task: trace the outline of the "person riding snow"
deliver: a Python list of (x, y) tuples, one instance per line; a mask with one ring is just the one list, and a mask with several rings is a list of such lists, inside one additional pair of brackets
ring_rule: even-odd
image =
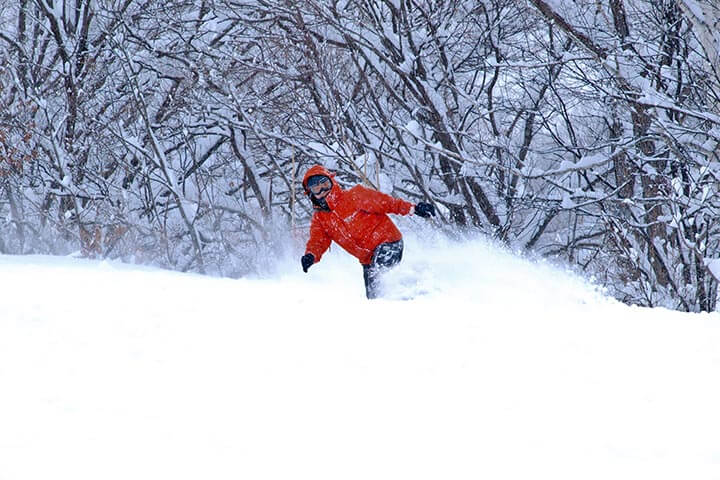
[(409, 215), (413, 214), (426, 218), (435, 215), (435, 209), (432, 204), (421, 202), (415, 205), (411, 203), (363, 186), (357, 185), (347, 190), (343, 190), (334, 179), (335, 175), (320, 165), (315, 165), (308, 170), (303, 179), (303, 188), (313, 204), (314, 212), (310, 228), (310, 237), (306, 246), (306, 252), (300, 261), (304, 272), (320, 260), (333, 240), (362, 264), (367, 298), (371, 299), (379, 296), (379, 277), (382, 272), (396, 265), (402, 259), (403, 247), (402, 235), (387, 214)]

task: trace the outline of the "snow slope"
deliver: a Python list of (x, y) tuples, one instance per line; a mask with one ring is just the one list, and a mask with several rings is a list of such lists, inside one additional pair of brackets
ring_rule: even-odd
[(389, 299), (365, 301), (360, 266), (336, 247), (305, 275), (296, 256), (280, 261), (269, 278), (230, 280), (69, 258), (0, 256), (0, 480), (319, 479), (719, 479), (720, 471), (720, 315), (631, 308), (607, 298), (580, 279), (550, 266), (523, 260), (480, 240), (458, 244), (427, 237), (406, 239), (405, 259), (389, 280)]

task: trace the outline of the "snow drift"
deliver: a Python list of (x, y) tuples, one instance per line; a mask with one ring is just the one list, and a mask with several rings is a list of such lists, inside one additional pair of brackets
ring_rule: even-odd
[(102, 262), (46, 257), (0, 257), (0, 386), (0, 476), (3, 480), (80, 479), (394, 479), (708, 479), (720, 477), (720, 319), (718, 314), (692, 314), (629, 307), (607, 298), (586, 281), (549, 265), (524, 260), (483, 241), (455, 243), (433, 237), (409, 237), (402, 265), (387, 277), (387, 299), (365, 301), (360, 266), (336, 247), (305, 275), (293, 254), (265, 279), (219, 279)]

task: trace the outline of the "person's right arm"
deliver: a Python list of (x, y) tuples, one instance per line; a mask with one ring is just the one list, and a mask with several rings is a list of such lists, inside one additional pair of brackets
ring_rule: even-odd
[(322, 256), (327, 250), (331, 243), (331, 239), (327, 234), (320, 221), (313, 215), (310, 228), (310, 237), (306, 245), (306, 252), (301, 261), (304, 272), (307, 272), (308, 268), (315, 263), (319, 262)]

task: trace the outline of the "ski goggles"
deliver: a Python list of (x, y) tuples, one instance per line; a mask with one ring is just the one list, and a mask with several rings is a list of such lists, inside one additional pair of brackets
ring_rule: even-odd
[(307, 187), (310, 192), (314, 195), (319, 195), (325, 192), (330, 191), (332, 187), (332, 183), (329, 177), (322, 175), (317, 175), (310, 177), (307, 181)]

